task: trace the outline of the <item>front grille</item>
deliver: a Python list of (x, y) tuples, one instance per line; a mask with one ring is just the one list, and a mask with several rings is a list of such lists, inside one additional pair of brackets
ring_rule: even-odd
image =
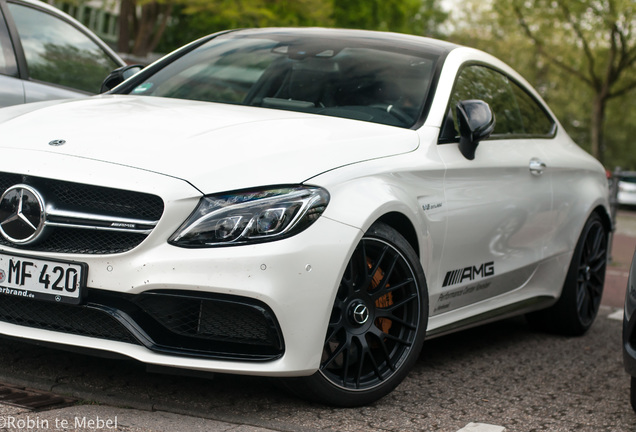
[(153, 195), (123, 190), (59, 181), (45, 180), (51, 194), (55, 199), (73, 209), (79, 209), (85, 212), (142, 219), (158, 220), (161, 216), (163, 211), (163, 201), (158, 197)]
[(123, 252), (130, 250), (140, 244), (146, 237), (146, 235), (133, 233), (100, 231), (83, 229), (61, 228), (57, 228), (46, 240), (38, 244), (25, 246), (15, 245), (0, 236), (0, 245), (12, 247), (19, 249), (37, 252), (75, 253), (82, 254), (111, 254)]
[(281, 332), (273, 313), (267, 306), (255, 300), (240, 297), (173, 291), (156, 291), (136, 295), (113, 293), (89, 288), (85, 305), (72, 305), (8, 296), (0, 296), (0, 321), (30, 327), (65, 333), (142, 345), (153, 351), (174, 355), (239, 360), (266, 361), (280, 357), (284, 350)]
[[(0, 173), (0, 194), (10, 187), (17, 184), (24, 184), (34, 187), (43, 197), (48, 207), (53, 208), (50, 222), (56, 223), (46, 227), (48, 235), (38, 243), (25, 246), (18, 246), (0, 237), (0, 245), (41, 252), (92, 254), (108, 254), (125, 252), (134, 248), (144, 240), (162, 215), (165, 206), (161, 198), (151, 194), (123, 190), (7, 173)], [(55, 211), (66, 216), (55, 215)], [(112, 221), (110, 224), (102, 220)], [(127, 228), (120, 229), (121, 225)]]

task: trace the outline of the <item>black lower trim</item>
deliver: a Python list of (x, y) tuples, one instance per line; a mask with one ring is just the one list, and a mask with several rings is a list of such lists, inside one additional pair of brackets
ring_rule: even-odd
[(433, 330), (427, 333), (426, 338), (430, 339), (474, 327), (480, 325), (500, 320), (546, 308), (552, 306), (558, 299), (546, 296), (532, 298), (480, 314)]
[(152, 291), (134, 295), (89, 289), (85, 305), (70, 305), (10, 296), (0, 297), (0, 321), (30, 327), (65, 333), (142, 345), (153, 351), (170, 355), (231, 360), (268, 361), (281, 357), (284, 351), (284, 345), (279, 325), (272, 311), (262, 302), (242, 297), (172, 290)]

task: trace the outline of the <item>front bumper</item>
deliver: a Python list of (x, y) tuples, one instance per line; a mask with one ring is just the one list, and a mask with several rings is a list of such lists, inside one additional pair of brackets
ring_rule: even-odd
[(69, 306), (7, 296), (0, 310), (0, 333), (8, 336), (118, 353), (149, 364), (209, 371), (280, 376), (310, 375), (318, 368), (328, 322), (337, 288), (349, 256), (362, 234), (360, 230), (322, 217), (304, 232), (284, 240), (256, 245), (202, 249), (183, 249), (149, 239), (137, 248), (127, 253), (105, 256), (81, 256), (65, 257), (85, 262), (89, 265), (87, 303), (81, 306)]

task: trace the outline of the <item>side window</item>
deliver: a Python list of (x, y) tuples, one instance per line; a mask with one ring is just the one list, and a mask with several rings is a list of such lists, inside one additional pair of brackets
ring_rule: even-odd
[(554, 133), (555, 123), (553, 119), (548, 115), (535, 99), (520, 87), (513, 83), (513, 88), (523, 123), (524, 133), (528, 135), (537, 135), (550, 136)]
[(473, 65), (465, 68), (461, 71), (452, 94), (450, 107), (455, 127), (455, 135), (459, 136), (455, 107), (460, 100), (479, 99), (488, 103), (495, 115), (496, 123), (493, 137), (540, 135), (547, 136), (552, 134), (554, 127), (554, 122), (533, 98), (514, 82), (509, 79), (506, 75), (484, 66)]
[(0, 10), (0, 74), (13, 76), (17, 76), (17, 66), (12, 45), (4, 19)]
[(112, 70), (118, 66), (93, 40), (69, 23), (45, 12), (17, 4), (7, 3), (17, 28), (26, 59), (30, 78), (93, 93), (98, 93), (102, 81)]

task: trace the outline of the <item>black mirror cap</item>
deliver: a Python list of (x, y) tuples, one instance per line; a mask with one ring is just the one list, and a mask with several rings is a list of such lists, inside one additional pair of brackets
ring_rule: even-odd
[(100, 90), (100, 94), (111, 90), (115, 87), (120, 84), (127, 79), (143, 69), (144, 65), (134, 64), (132, 65), (127, 65), (116, 69), (111, 72), (102, 83)]
[(460, 137), (459, 148), (463, 156), (470, 160), (474, 159), (477, 146), (480, 141), (488, 138), (494, 130), (496, 121), (494, 114), (488, 104), (481, 100), (465, 100), (458, 102), (456, 108)]

